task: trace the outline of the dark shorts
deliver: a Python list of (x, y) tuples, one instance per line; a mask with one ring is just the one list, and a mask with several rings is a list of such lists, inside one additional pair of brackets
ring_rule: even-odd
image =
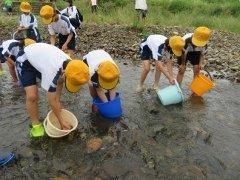
[(41, 42), (42, 40), (39, 32), (37, 28), (35, 28), (36, 30), (36, 34), (34, 30), (35, 29), (28, 29), (26, 33), (27, 38), (29, 38), (35, 40), (37, 42)]
[(153, 58), (152, 52), (148, 46), (149, 45), (145, 45), (145, 47), (144, 45), (142, 49), (140, 46), (140, 56), (141, 60), (149, 60)]
[[(199, 65), (201, 55), (200, 51), (199, 53), (197, 52), (188, 52), (187, 55), (185, 63), (186, 65), (187, 61), (191, 61), (189, 62), (193, 65)], [(182, 59), (181, 61), (182, 57), (179, 57), (178, 60), (178, 65), (182, 65)]]
[[(66, 41), (68, 37), (68, 35), (64, 35), (60, 34), (58, 35), (59, 41), (59, 48), (61, 49), (63, 45)], [(71, 40), (68, 44), (68, 49), (71, 50), (76, 50), (76, 47), (75, 34), (74, 34)]]
[(36, 85), (37, 83), (37, 78), (41, 79), (41, 73), (32, 66), (29, 62), (30, 61), (24, 61), (24, 62), (20, 64), (21, 63), (16, 62), (17, 70), (19, 78), (23, 87), (27, 87), (29, 86)]

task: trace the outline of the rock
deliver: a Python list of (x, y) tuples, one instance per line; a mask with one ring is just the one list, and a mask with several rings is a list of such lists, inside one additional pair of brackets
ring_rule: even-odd
[(103, 144), (108, 145), (113, 143), (117, 140), (116, 139), (110, 136), (105, 136), (102, 138)]
[(125, 174), (129, 171), (129, 168), (127, 164), (119, 159), (113, 159), (115, 160), (111, 160), (104, 162), (104, 164), (102, 166), (103, 169), (106, 174), (111, 178), (113, 178), (121, 176)]
[(99, 150), (102, 146), (102, 142), (103, 143), (101, 139), (99, 138), (94, 138), (90, 139), (87, 143), (87, 152), (91, 153), (92, 152)]

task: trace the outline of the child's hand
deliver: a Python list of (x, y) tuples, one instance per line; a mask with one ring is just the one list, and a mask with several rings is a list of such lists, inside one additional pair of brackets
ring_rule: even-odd
[(169, 77), (169, 83), (173, 85), (175, 84), (175, 80), (172, 76), (170, 79)]
[(68, 130), (72, 129), (72, 126), (68, 123), (64, 121), (63, 121), (59, 124), (61, 124), (62, 130)]

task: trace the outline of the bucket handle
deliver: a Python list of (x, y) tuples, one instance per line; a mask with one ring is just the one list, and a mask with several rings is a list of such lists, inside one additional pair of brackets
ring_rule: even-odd
[(211, 75), (208, 70), (204, 69), (201, 71), (205, 71), (208, 75), (212, 82), (214, 82), (214, 81)]
[(16, 31), (12, 34), (12, 38), (15, 39), (15, 37), (18, 32)]

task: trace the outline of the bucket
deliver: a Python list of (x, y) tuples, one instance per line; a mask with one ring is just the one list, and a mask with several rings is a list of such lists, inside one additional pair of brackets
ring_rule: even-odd
[(57, 138), (62, 137), (67, 135), (71, 132), (76, 129), (78, 125), (78, 121), (76, 117), (70, 112), (64, 109), (61, 110), (61, 114), (63, 117), (64, 121), (68, 122), (72, 127), (72, 129), (68, 130), (61, 130), (61, 126), (57, 118), (53, 112), (54, 111), (50, 111), (47, 115), (47, 116), (44, 121), (44, 127), (46, 132), (50, 137)]
[[(99, 112), (103, 117), (107, 118), (114, 119), (118, 118), (122, 116), (122, 109), (121, 105), (120, 94), (118, 93), (116, 93), (116, 96), (114, 100), (103, 103), (99, 98), (100, 97), (96, 97), (93, 101), (93, 104), (97, 106)], [(108, 98), (110, 97), (108, 96), (110, 95), (106, 94)]]
[(184, 99), (183, 94), (177, 82), (178, 81), (175, 81), (175, 85), (172, 85), (165, 88), (161, 90), (158, 90), (157, 93), (158, 96), (161, 101), (161, 102), (163, 105), (167, 105), (176, 104), (182, 102)]
[(190, 85), (190, 89), (196, 94), (199, 96), (201, 96), (205, 93), (212, 89), (215, 86), (212, 80), (206, 76), (202, 74), (200, 74), (194, 78)]

